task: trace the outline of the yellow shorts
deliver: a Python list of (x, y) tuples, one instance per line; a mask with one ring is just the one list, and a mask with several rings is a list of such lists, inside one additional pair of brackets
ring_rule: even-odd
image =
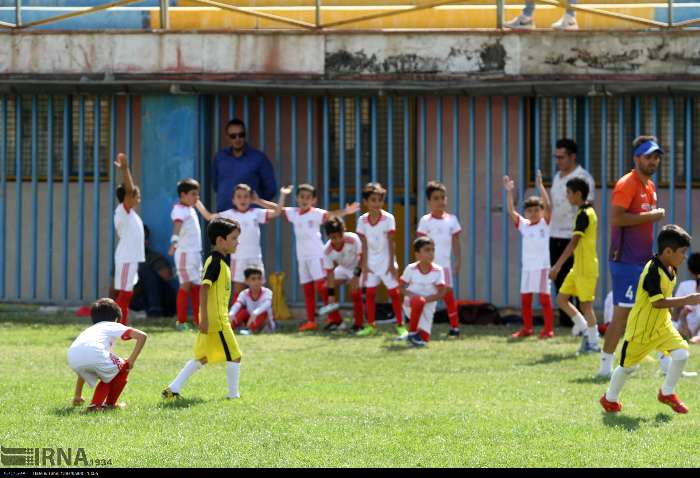
[(594, 302), (598, 276), (582, 276), (575, 273), (574, 269), (571, 269), (568, 273), (559, 291), (559, 293), (578, 297), (581, 302)]
[(624, 341), (621, 354), (620, 365), (624, 367), (632, 367), (642, 362), (648, 354), (655, 350), (664, 353), (683, 348), (688, 350), (688, 343), (683, 339), (679, 333), (674, 331), (676, 333), (665, 333), (652, 341), (645, 343), (641, 343)]
[(242, 355), (232, 330), (230, 324), (226, 324), (222, 331), (212, 332), (205, 334), (200, 332), (197, 337), (194, 347), (194, 354), (195, 360), (206, 359), (208, 364), (229, 361), (234, 361), (242, 357)]

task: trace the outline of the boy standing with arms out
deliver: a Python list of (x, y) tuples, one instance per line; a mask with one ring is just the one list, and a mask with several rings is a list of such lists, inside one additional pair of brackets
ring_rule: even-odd
[(229, 313), (231, 324), (233, 328), (246, 327), (248, 331), (253, 333), (261, 331), (265, 327), (266, 323), (270, 325), (270, 328), (274, 328), (274, 323), (272, 303), (273, 299), (273, 293), (269, 288), (263, 287), (263, 272), (260, 268), (252, 267), (247, 267), (244, 272), (247, 288), (240, 293)]
[(348, 205), (344, 209), (331, 212), (314, 207), (317, 201), (315, 188), (309, 184), (302, 184), (297, 187), (297, 201), (298, 207), (284, 207), (286, 195), (292, 192), (292, 186), (282, 189), (279, 201), (279, 206), (284, 208), (284, 216), (293, 225), (295, 237), (299, 279), (304, 291), (307, 321), (299, 327), (299, 332), (310, 331), (317, 329), (316, 318), (316, 302), (314, 286), (316, 286), (324, 304), (328, 304), (328, 293), (324, 279), (326, 275), (323, 265), (323, 253), (324, 249), (321, 237), (320, 228), (329, 218), (353, 214), (359, 209), (359, 204), (355, 203)]
[(628, 377), (639, 368), (639, 364), (651, 351), (670, 352), (671, 362), (663, 384), (657, 395), (659, 401), (670, 406), (677, 413), (688, 413), (688, 408), (677, 396), (674, 391), (689, 357), (688, 344), (672, 325), (670, 309), (677, 307), (691, 306), (700, 304), (700, 294), (692, 293), (686, 296), (674, 298), (673, 293), (677, 278), (677, 269), (682, 264), (691, 242), (691, 236), (679, 226), (671, 224), (663, 227), (657, 238), (658, 254), (646, 264), (639, 280), (634, 305), (628, 317), (621, 354), (620, 365), (614, 370), (607, 392), (600, 398), (600, 402), (606, 412), (619, 412), (623, 406), (618, 401), (619, 395)]
[[(600, 352), (597, 321), (593, 307), (599, 270), (596, 246), (597, 240), (597, 216), (594, 209), (587, 201), (589, 186), (587, 182), (580, 178), (573, 178), (567, 182), (567, 197), (570, 203), (579, 208), (574, 224), (573, 238), (551, 270), (550, 278), (555, 279), (566, 261), (573, 253), (574, 263), (572, 268), (567, 275), (557, 297), (558, 306), (574, 321), (573, 335), (577, 335), (578, 331), (586, 331), (579, 353)], [(578, 296), (583, 314), (569, 300), (571, 296)]]
[(119, 204), (114, 211), (114, 226), (118, 239), (118, 243), (115, 252), (115, 262), (114, 287), (118, 294), (116, 300), (121, 310), (121, 320), (124, 325), (128, 325), (128, 314), (129, 306), (133, 293), (133, 289), (138, 280), (138, 263), (145, 261), (145, 246), (143, 222), (134, 209), (141, 201), (140, 190), (133, 183), (126, 155), (119, 153), (115, 162), (116, 167), (121, 170), (124, 178), (124, 183), (119, 185), (116, 189), (116, 194)]
[(242, 355), (232, 330), (229, 320), (228, 307), (231, 290), (231, 276), (226, 257), (236, 251), (240, 229), (236, 222), (223, 218), (216, 218), (207, 226), (207, 234), (213, 250), (205, 263), (200, 296), (202, 306), (199, 325), (199, 331), (194, 348), (194, 359), (189, 361), (174, 380), (161, 394), (164, 399), (179, 398), (181, 390), (189, 377), (206, 364), (226, 362), (226, 373), (229, 391), (228, 399), (240, 398), (239, 389), (240, 364)]
[[(461, 227), (456, 216), (446, 213), (446, 207), (447, 203), (446, 188), (443, 184), (437, 181), (430, 181), (425, 189), (428, 201), (428, 206), (430, 213), (425, 215), (420, 219), (417, 230), (417, 236), (426, 236), (434, 241), (435, 249), (435, 261), (444, 271), (447, 290), (444, 299), (450, 323), (449, 337), (458, 337), (460, 332), (456, 302), (453, 289), (454, 278), (459, 275), (461, 256), (459, 237)], [(453, 250), (455, 259), (454, 268), (450, 265)]]
[[(124, 404), (117, 405), (117, 401), (127, 382), (128, 373), (133, 367), (147, 339), (147, 334), (137, 329), (129, 328), (120, 323), (121, 315), (120, 307), (110, 298), (99, 299), (92, 305), (90, 313), (93, 325), (78, 336), (68, 350), (68, 364), (78, 375), (73, 402), (76, 406), (83, 403), (82, 392), (85, 382), (96, 389), (88, 411), (98, 411), (104, 409), (123, 408)], [(124, 340), (136, 339), (136, 344), (132, 353), (126, 361), (112, 353), (113, 345), (117, 338)]]
[(407, 266), (400, 279), (401, 291), (404, 297), (403, 309), (410, 318), (409, 325), (409, 334), (407, 339), (412, 345), (421, 347), (426, 345), (430, 337), (437, 301), (443, 299), (447, 291), (444, 271), (441, 266), (433, 263), (435, 255), (435, 244), (430, 237), (419, 237), (412, 244), (417, 261)]
[(382, 281), (388, 290), (397, 323), (397, 334), (401, 337), (407, 336), (408, 332), (403, 323), (403, 315), (398, 277), (398, 266), (395, 255), (394, 235), (395, 231), (395, 217), (382, 209), (386, 192), (380, 183), (370, 183), (363, 188), (362, 199), (369, 211), (359, 218), (356, 230), (362, 241), (362, 283), (366, 288), (367, 315), (368, 325), (357, 333), (358, 336), (367, 336), (376, 334), (375, 318), (376, 314), (376, 288)]
[(553, 338), (553, 312), (550, 294), (551, 286), (549, 278), (550, 265), (549, 246), (549, 223), (551, 212), (549, 197), (543, 184), (541, 172), (538, 171), (536, 182), (542, 194), (542, 198), (531, 196), (524, 203), (524, 217), (515, 211), (513, 197), (514, 181), (507, 176), (503, 178), (505, 190), (507, 194), (506, 201), (507, 211), (522, 236), (522, 259), (521, 292), (523, 328), (510, 336), (514, 339), (520, 339), (533, 335), (532, 297), (535, 293), (539, 294), (539, 299), (543, 309), (544, 317), (544, 327), (539, 336), (543, 339)]

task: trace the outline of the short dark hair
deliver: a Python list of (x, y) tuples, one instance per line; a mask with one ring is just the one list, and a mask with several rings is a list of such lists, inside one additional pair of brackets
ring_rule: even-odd
[(207, 234), (211, 245), (216, 245), (216, 238), (221, 237), (225, 239), (230, 233), (236, 230), (240, 230), (240, 224), (236, 221), (231, 219), (220, 217), (216, 217), (207, 225)]
[(362, 192), (362, 200), (368, 200), (371, 195), (376, 194), (380, 195), (383, 199), (386, 194), (386, 189), (378, 182), (369, 182), (363, 187)]
[(580, 192), (583, 200), (586, 201), (588, 198), (590, 192), (590, 188), (588, 184), (584, 179), (580, 178), (573, 178), (568, 180), (565, 187), (573, 192)]
[(314, 198), (316, 197), (316, 190), (314, 186), (310, 184), (306, 183), (298, 185), (296, 195), (298, 196), (302, 191), (306, 191), (311, 193)]
[(246, 191), (250, 194), (252, 194), (252, 188), (248, 185), (244, 183), (240, 183), (236, 185), (233, 191), (233, 195), (235, 195), (235, 192), (238, 190), (242, 190)]
[(435, 244), (433, 240), (429, 237), (425, 236), (421, 236), (421, 237), (416, 238), (413, 243), (413, 250), (414, 252), (418, 252), (424, 247), (428, 245), (432, 245), (435, 246)]
[(689, 272), (695, 275), (700, 275), (700, 253), (696, 252), (691, 254), (690, 255), (687, 261), (688, 268)]
[(190, 178), (187, 178), (182, 180), (177, 183), (177, 191), (178, 195), (186, 194), (193, 190), (199, 190), (200, 186), (198, 182), (194, 179)]
[(339, 217), (332, 217), (322, 225), (327, 236), (334, 233), (343, 233), (345, 230), (345, 225), (343, 219)]
[(244, 122), (241, 119), (237, 118), (232, 118), (226, 125), (226, 129), (227, 131), (230, 126), (241, 126), (244, 132), (245, 130), (246, 132), (246, 127)]
[(670, 248), (674, 252), (680, 248), (685, 247), (690, 247), (691, 237), (684, 229), (677, 225), (673, 224), (668, 224), (662, 228), (657, 237), (657, 241), (658, 253), (661, 254), (666, 248)]
[(122, 316), (122, 311), (118, 304), (113, 300), (109, 298), (101, 298), (92, 304), (90, 311), (91, 320), (93, 324), (105, 321), (110, 322), (117, 322), (121, 320)]
[(244, 278), (247, 279), (254, 275), (258, 275), (262, 277), (263, 273), (262, 269), (258, 267), (254, 266), (249, 266), (251, 267), (247, 267), (244, 271)]
[(555, 148), (557, 149), (562, 148), (566, 150), (568, 154), (577, 154), (577, 146), (576, 142), (572, 139), (566, 138), (561, 138), (556, 141)]
[(542, 199), (540, 197), (536, 196), (530, 196), (525, 200), (524, 204), (524, 208), (526, 209), (532, 207), (537, 207), (544, 208), (544, 203)]
[(427, 199), (430, 199), (433, 192), (437, 191), (441, 191), (445, 193), (446, 195), (447, 191), (447, 190), (444, 184), (438, 181), (434, 180), (429, 182), (428, 183), (426, 187), (426, 195)]
[(654, 141), (652, 142), (658, 143), (658, 139), (654, 136), (650, 135), (641, 135), (634, 139), (632, 143), (632, 149), (634, 150), (643, 143), (649, 141)]
[[(119, 184), (116, 188), (115, 192), (116, 194), (117, 199), (120, 204), (123, 203), (126, 197), (126, 188), (124, 184)], [(132, 195), (139, 191), (139, 190), (138, 186), (133, 186), (132, 193)]]

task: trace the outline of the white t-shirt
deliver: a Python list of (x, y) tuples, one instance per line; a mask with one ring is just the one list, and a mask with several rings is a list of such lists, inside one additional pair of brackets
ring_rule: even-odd
[(179, 240), (176, 248), (183, 252), (199, 252), (202, 250), (201, 237), (201, 231), (197, 214), (194, 207), (191, 207), (178, 203), (172, 208), (171, 219), (175, 222), (181, 222), (182, 224), (179, 234)]
[(550, 227), (546, 220), (542, 219), (533, 225), (526, 219), (523, 218), (518, 220), (516, 225), (522, 236), (522, 269), (526, 271), (537, 271), (551, 268), (549, 248)]
[(102, 357), (109, 359), (113, 346), (114, 342), (119, 338), (126, 340), (130, 339), (129, 333), (132, 329), (122, 324), (115, 322), (102, 321), (90, 327), (82, 332), (74, 341), (69, 348), (69, 355), (76, 357), (84, 357), (86, 361), (92, 358), (98, 358)]
[(384, 274), (389, 265), (389, 235), (394, 233), (395, 229), (395, 219), (393, 215), (383, 210), (382, 209), (380, 218), (374, 223), (371, 222), (369, 212), (360, 216), (356, 229), (357, 234), (366, 238), (368, 249), (368, 265), (371, 271), (377, 274)]
[(420, 219), (417, 230), (418, 236), (423, 235), (428, 237), (435, 242), (435, 262), (443, 267), (450, 267), (451, 263), (452, 247), (452, 242), (453, 236), (460, 233), (462, 229), (456, 216), (449, 214), (445, 212), (441, 217), (437, 217), (432, 214), (426, 214)]
[(118, 238), (118, 243), (115, 252), (115, 263), (137, 263), (145, 261), (145, 237), (143, 224), (141, 219), (137, 213), (132, 209), (127, 210), (123, 203), (117, 206), (114, 213), (114, 225)]
[(419, 261), (408, 265), (401, 276), (400, 280), (403, 285), (407, 286), (407, 290), (424, 297), (436, 294), (439, 288), (445, 286), (444, 270), (439, 265), (432, 263), (429, 272), (425, 273), (419, 269)]
[[(697, 292), (697, 282), (694, 280), (687, 280), (680, 283), (674, 297), (683, 297)], [(700, 322), (700, 305), (693, 305), (695, 306), (690, 306), (692, 310), (686, 317), (687, 323), (691, 333), (694, 332)]]
[(328, 218), (328, 212), (322, 209), (316, 208), (311, 208), (303, 212), (297, 207), (284, 207), (284, 214), (287, 220), (293, 225), (296, 243), (297, 260), (301, 260), (322, 258), (324, 248), (321, 236), (320, 227)]
[(326, 242), (324, 249), (324, 267), (327, 269), (334, 269), (334, 263), (352, 271), (360, 264), (360, 258), (362, 250), (361, 240), (357, 234), (350, 232), (345, 232), (343, 238), (343, 242), (340, 250), (334, 248), (330, 240)]
[(258, 208), (250, 208), (243, 212), (233, 209), (229, 209), (220, 213), (220, 217), (235, 220), (240, 224), (241, 230), (238, 240), (238, 246), (231, 258), (238, 259), (262, 259), (261, 242), (260, 225), (267, 223), (267, 210)]
[(245, 289), (239, 294), (237, 299), (230, 312), (234, 315), (244, 307), (250, 315), (254, 314), (258, 315), (269, 309), (268, 313), (272, 314), (271, 305), (272, 307), (273, 293), (269, 288), (263, 287), (262, 286), (259, 297), (253, 297), (250, 289)]
[(550, 222), (551, 228), (551, 237), (569, 239), (573, 238), (573, 225), (575, 216), (578, 210), (578, 207), (569, 203), (566, 196), (566, 183), (573, 178), (583, 178), (588, 184), (590, 189), (588, 197), (588, 202), (593, 202), (595, 194), (595, 181), (591, 175), (582, 167), (579, 164), (573, 171), (562, 178), (560, 171), (554, 176), (550, 193), (552, 205), (552, 213)]

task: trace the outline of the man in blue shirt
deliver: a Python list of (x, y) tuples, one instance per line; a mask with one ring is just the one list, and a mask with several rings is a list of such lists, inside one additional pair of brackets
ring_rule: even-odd
[(274, 198), (277, 189), (277, 185), (272, 164), (264, 153), (251, 147), (245, 140), (246, 135), (245, 124), (239, 119), (233, 119), (226, 125), (226, 132), (231, 146), (217, 152), (215, 157), (212, 178), (216, 196), (216, 207), (218, 212), (232, 208), (232, 196), (235, 186), (241, 183), (246, 184), (252, 188), (260, 198), (270, 200)]

